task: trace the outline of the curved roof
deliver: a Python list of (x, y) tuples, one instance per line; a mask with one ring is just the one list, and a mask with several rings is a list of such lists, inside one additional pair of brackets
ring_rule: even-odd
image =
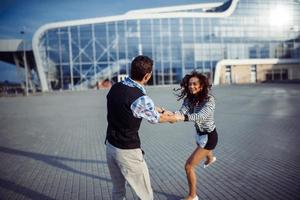
[(183, 11), (187, 11), (192, 10), (201, 9), (204, 11), (218, 7), (224, 4), (222, 3), (224, 2), (219, 2), (215, 3), (209, 3), (193, 4), (177, 6), (165, 7), (160, 8), (144, 9), (135, 10), (127, 12), (126, 14), (147, 14), (162, 13), (166, 13)]

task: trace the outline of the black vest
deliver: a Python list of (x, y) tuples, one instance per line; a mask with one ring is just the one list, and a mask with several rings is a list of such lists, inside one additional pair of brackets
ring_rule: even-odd
[(130, 87), (121, 83), (115, 83), (112, 87), (107, 95), (107, 119), (108, 123), (106, 140), (115, 147), (123, 149), (129, 149), (140, 148), (141, 144), (140, 143), (140, 139), (138, 133), (142, 119), (136, 118), (134, 117), (130, 107), (133, 102), (140, 97), (144, 95), (141, 90), (135, 87)]

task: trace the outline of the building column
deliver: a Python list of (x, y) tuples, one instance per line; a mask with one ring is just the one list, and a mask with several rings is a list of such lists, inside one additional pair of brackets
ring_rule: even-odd
[(231, 66), (232, 65), (226, 65), (225, 68), (226, 66), (225, 71), (225, 83), (227, 84), (231, 84), (232, 82)]
[(250, 76), (251, 83), (256, 83), (257, 81), (257, 65), (253, 64), (255, 65), (251, 65), (251, 78)]

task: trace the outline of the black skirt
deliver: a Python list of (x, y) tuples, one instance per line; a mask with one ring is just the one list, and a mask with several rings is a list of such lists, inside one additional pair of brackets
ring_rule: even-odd
[(216, 129), (216, 128), (211, 132), (207, 133), (208, 139), (206, 144), (204, 148), (204, 149), (211, 150), (215, 149), (216, 146), (218, 142), (218, 135)]

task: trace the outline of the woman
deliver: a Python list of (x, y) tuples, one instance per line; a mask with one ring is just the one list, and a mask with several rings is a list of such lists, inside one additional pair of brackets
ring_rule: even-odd
[(213, 150), (216, 146), (218, 137), (214, 120), (215, 99), (209, 92), (211, 86), (208, 81), (207, 77), (200, 73), (193, 71), (192, 73), (185, 76), (182, 80), (180, 84), (181, 88), (181, 92), (178, 96), (178, 100), (185, 98), (181, 108), (178, 112), (182, 114), (182, 120), (194, 122), (196, 130), (195, 136), (197, 147), (187, 160), (185, 166), (186, 173), (189, 186), (189, 195), (184, 199), (189, 200), (198, 200), (198, 197), (196, 193), (196, 185), (197, 181), (195, 172), (195, 168), (203, 159), (207, 159), (204, 164), (204, 169), (216, 161), (216, 157), (213, 156)]

